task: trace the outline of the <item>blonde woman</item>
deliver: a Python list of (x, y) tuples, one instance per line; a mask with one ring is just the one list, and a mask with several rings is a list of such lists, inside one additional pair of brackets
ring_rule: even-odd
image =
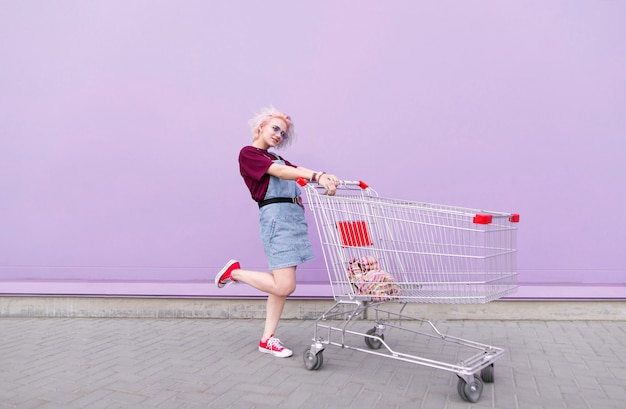
[(253, 137), (252, 144), (241, 149), (239, 156), (240, 172), (254, 200), (258, 203), (260, 211), (260, 234), (271, 273), (241, 269), (240, 263), (236, 260), (230, 260), (215, 278), (216, 285), (221, 288), (234, 283), (244, 283), (268, 294), (264, 329), (259, 345), (259, 351), (278, 357), (288, 357), (292, 355), (292, 351), (285, 347), (279, 339), (274, 336), (287, 298), (296, 289), (296, 269), (298, 265), (313, 259), (313, 255), (299, 189), (295, 180), (300, 177), (324, 186), (328, 195), (334, 195), (339, 181), (334, 175), (297, 166), (270, 150), (288, 147), (296, 138), (293, 122), (290, 117), (272, 107), (267, 107), (249, 121)]

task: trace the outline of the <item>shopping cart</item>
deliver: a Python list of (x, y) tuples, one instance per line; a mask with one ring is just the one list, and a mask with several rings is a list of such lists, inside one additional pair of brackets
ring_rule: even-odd
[[(342, 181), (335, 196), (326, 195), (321, 187), (301, 179), (297, 182), (304, 188), (316, 224), (335, 304), (316, 320), (312, 345), (302, 354), (307, 370), (318, 370), (323, 366), (323, 349), (331, 345), (452, 372), (458, 376), (457, 390), (462, 399), (475, 403), (481, 396), (484, 382), (494, 382), (494, 362), (504, 354), (504, 349), (450, 336), (439, 331), (430, 320), (407, 315), (404, 311), (408, 303), (485, 303), (515, 292), (517, 288), (516, 257), (516, 233), (520, 215), (380, 197), (362, 181)], [(384, 333), (388, 329), (408, 331), (416, 336), (470, 350), (473, 355), (452, 363), (397, 351), (385, 340)], [(348, 329), (363, 322), (370, 307), (375, 311), (375, 326), (364, 332)], [(347, 345), (354, 338), (363, 339), (368, 349)], [(420, 343), (422, 348), (431, 343)]]

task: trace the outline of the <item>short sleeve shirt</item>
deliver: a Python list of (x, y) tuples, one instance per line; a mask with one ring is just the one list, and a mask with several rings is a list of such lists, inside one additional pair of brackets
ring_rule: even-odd
[(241, 149), (239, 156), (240, 173), (254, 200), (258, 202), (263, 201), (268, 188), (270, 180), (270, 175), (266, 173), (269, 168), (273, 163), (274, 160), (280, 159), (284, 161), (287, 166), (298, 167), (281, 157), (265, 150), (250, 146), (246, 146)]

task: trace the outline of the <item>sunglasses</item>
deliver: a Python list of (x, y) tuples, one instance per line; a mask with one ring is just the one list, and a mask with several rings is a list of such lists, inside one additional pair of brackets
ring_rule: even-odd
[(275, 134), (278, 134), (282, 137), (280, 138), (286, 139), (288, 134), (279, 127), (280, 126), (274, 125), (273, 124), (272, 129)]

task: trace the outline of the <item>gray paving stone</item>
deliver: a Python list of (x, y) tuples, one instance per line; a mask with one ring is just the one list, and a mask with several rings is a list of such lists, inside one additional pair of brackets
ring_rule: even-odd
[[(621, 408), (626, 398), (626, 334), (622, 321), (442, 321), (437, 323), (441, 332), (506, 348), (508, 352), (495, 364), (495, 383), (485, 385), (480, 401), (473, 405), (462, 401), (456, 390), (457, 377), (452, 373), (331, 346), (324, 351), (324, 366), (317, 371), (305, 371), (301, 353), (310, 346), (314, 330), (312, 321), (287, 320), (281, 323), (278, 335), (295, 353), (294, 358), (280, 359), (258, 353), (256, 346), (263, 324), (260, 320), (63, 318), (0, 318), (0, 408), (61, 408), (100, 409), (261, 408), (317, 409), (328, 408), (417, 408), (430, 409), (505, 408), (510, 409), (543, 408)], [(416, 351), (431, 359), (454, 360), (463, 355), (457, 347), (397, 330), (388, 330), (385, 339), (394, 349)], [(363, 336), (351, 336), (347, 345), (365, 348)], [(374, 326), (371, 322), (359, 322), (359, 332)]]

